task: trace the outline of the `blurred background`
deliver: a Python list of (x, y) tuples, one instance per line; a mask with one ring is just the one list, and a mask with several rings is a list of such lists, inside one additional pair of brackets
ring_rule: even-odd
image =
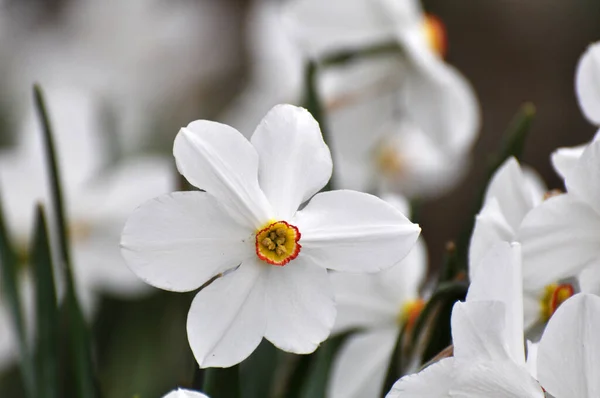
[[(39, 128), (33, 113), (32, 84), (38, 81), (45, 90), (55, 129), (68, 192), (74, 191), (70, 212), (80, 223), (71, 226), (74, 235), (86, 237), (116, 227), (104, 224), (105, 219), (123, 217), (135, 204), (136, 193), (153, 184), (157, 195), (177, 184), (171, 153), (172, 141), (179, 128), (198, 118), (212, 119), (232, 124), (248, 135), (269, 107), (266, 102), (297, 102), (302, 83), (301, 64), (267, 9), (277, 2), (264, 0), (0, 0), (0, 175), (4, 175), (0, 189), (15, 240), (27, 245), (33, 203), (43, 192), (43, 175), (38, 138)], [(423, 0), (424, 10), (439, 17), (446, 27), (449, 47), (447, 61), (458, 68), (471, 82), (479, 98), (483, 123), (473, 154), (473, 162), (465, 179), (447, 195), (423, 204), (420, 221), (429, 250), (432, 270), (441, 264), (445, 243), (455, 238), (465, 222), (473, 213), (473, 194), (479, 189), (490, 154), (499, 147), (501, 136), (521, 104), (528, 101), (536, 105), (537, 113), (523, 160), (541, 174), (550, 188), (561, 188), (561, 182), (550, 167), (549, 154), (558, 147), (576, 145), (591, 139), (595, 131), (579, 111), (573, 87), (577, 61), (588, 45), (600, 38), (600, 2), (594, 0), (554, 1)], [(128, 298), (128, 292), (142, 290), (124, 283), (123, 290), (111, 291), (111, 282), (83, 275), (82, 289), (95, 292), (84, 305), (95, 335), (101, 383), (107, 397), (153, 397), (192, 380), (195, 366), (185, 335), (185, 316), (192, 296), (150, 290)], [(19, 397), (21, 388), (15, 365), (7, 363), (0, 378), (0, 397)], [(158, 171), (147, 185), (132, 174), (130, 167)], [(120, 196), (131, 188), (132, 203), (122, 205)], [(82, 246), (82, 256), (98, 256), (98, 252)], [(88, 198), (100, 190), (103, 194)], [(155, 196), (150, 189), (143, 193)]]

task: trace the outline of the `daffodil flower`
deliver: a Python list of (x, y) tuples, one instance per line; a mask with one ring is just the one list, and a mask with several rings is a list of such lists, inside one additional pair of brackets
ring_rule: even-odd
[[(355, 330), (353, 334), (345, 340), (333, 363), (328, 389), (328, 396), (332, 398), (373, 397), (380, 394), (395, 345), (403, 326), (409, 334), (425, 302), (420, 298), (418, 290), (425, 277), (427, 265), (427, 254), (423, 240), (419, 240), (404, 260), (387, 270), (371, 275), (361, 275), (335, 272), (330, 274), (334, 289), (338, 312), (332, 333), (340, 333)], [(407, 215), (409, 205), (405, 199), (394, 195), (383, 198)]]
[(383, 44), (395, 43), (402, 48), (403, 54), (386, 54), (354, 60), (341, 66), (326, 69), (320, 84), (328, 113), (328, 125), (331, 131), (334, 156), (336, 160), (335, 179), (339, 186), (354, 189), (377, 191), (394, 191), (407, 196), (436, 196), (451, 188), (461, 177), (469, 162), (467, 154), (476, 138), (479, 125), (479, 111), (475, 94), (467, 81), (441, 58), (445, 38), (438, 19), (424, 16), (417, 1), (365, 0), (339, 1), (296, 0), (288, 2), (285, 14), (289, 29), (312, 57), (317, 58), (342, 50), (359, 50)]
[(373, 272), (389, 268), (403, 259), (416, 241), (420, 229), (392, 206), (371, 195), (345, 190), (317, 193), (329, 180), (332, 170), (331, 156), (317, 123), (306, 110), (288, 105), (279, 105), (272, 109), (261, 122), (249, 141), (238, 131), (226, 125), (204, 120), (198, 120), (181, 129), (174, 142), (174, 154), (179, 171), (191, 184), (207, 192), (178, 192), (156, 198), (137, 209), (128, 220), (122, 235), (122, 252), (132, 270), (146, 282), (163, 289), (183, 292), (197, 289), (216, 277), (214, 281), (199, 291), (190, 308), (187, 325), (189, 343), (200, 367), (228, 367), (240, 362), (250, 355), (264, 337), (282, 350), (297, 353), (311, 353), (329, 334), (335, 320), (336, 308), (327, 269), (354, 272)]
[(454, 351), (453, 357), (443, 359), (416, 374), (403, 377), (394, 386), (386, 398), (406, 397), (449, 398), (493, 397), (538, 398), (544, 397), (543, 390), (527, 370), (524, 350), (520, 248), (518, 244), (500, 243), (492, 248), (483, 259), (475, 274), (465, 302), (455, 304), (452, 314), (451, 323)]
[(600, 298), (594, 295), (582, 293), (574, 296), (565, 302), (556, 312), (546, 327), (538, 348), (537, 368), (538, 380), (545, 390), (555, 398), (594, 398), (600, 395), (600, 382), (597, 376), (600, 356)]
[(185, 389), (177, 389), (163, 396), (163, 398), (208, 398), (206, 395), (199, 392), (194, 391)]
[[(580, 286), (583, 291), (594, 292), (600, 291), (600, 207), (597, 202), (600, 197), (600, 179), (598, 173), (600, 169), (600, 141), (593, 141), (586, 148), (581, 156), (567, 174), (565, 181), (567, 193), (552, 197), (533, 209), (522, 222), (517, 238), (523, 244), (524, 268), (524, 284), (542, 289), (544, 281), (549, 279), (558, 280), (579, 275)], [(562, 301), (569, 296), (565, 292)]]

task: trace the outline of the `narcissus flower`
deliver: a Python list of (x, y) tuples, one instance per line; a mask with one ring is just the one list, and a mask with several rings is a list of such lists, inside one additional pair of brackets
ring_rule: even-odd
[[(351, 398), (374, 397), (380, 395), (386, 374), (401, 328), (405, 327), (406, 333), (410, 333), (418, 316), (424, 305), (424, 301), (419, 297), (419, 287), (423, 283), (427, 266), (427, 254), (424, 242), (420, 239), (404, 260), (387, 270), (371, 275), (361, 275), (335, 272), (330, 274), (335, 292), (338, 311), (333, 333), (341, 333), (353, 330), (357, 331), (346, 339), (340, 349), (333, 363), (328, 389), (328, 397), (335, 398), (340, 397)], [(386, 198), (389, 204), (402, 203), (405, 209), (403, 213), (408, 214), (408, 206), (402, 198), (396, 196)]]
[(404, 377), (397, 382), (387, 396), (389, 398), (412, 397), (443, 398), (458, 397), (493, 397), (540, 398), (544, 397), (543, 390), (527, 370), (524, 349), (520, 249), (518, 244), (500, 243), (490, 250), (479, 267), (469, 288), (466, 302), (454, 304), (451, 321), (454, 350), (454, 357), (446, 358), (426, 368), (417, 374)]
[(238, 131), (226, 125), (204, 120), (194, 121), (178, 133), (174, 145), (174, 154), (179, 171), (191, 184), (207, 192), (181, 192), (159, 197), (138, 208), (128, 220), (122, 235), (122, 252), (132, 270), (145, 281), (155, 286), (172, 291), (191, 291), (218, 277), (196, 295), (188, 315), (187, 330), (192, 351), (201, 367), (227, 367), (243, 361), (258, 345), (264, 337), (281, 349), (296, 353), (311, 353), (329, 334), (337, 314), (327, 269), (355, 272), (374, 272), (388, 268), (400, 262), (410, 250), (418, 237), (420, 229), (392, 206), (371, 195), (350, 191), (333, 191), (316, 194), (329, 180), (332, 170), (330, 151), (323, 140), (318, 124), (306, 110), (288, 105), (279, 105), (272, 109), (261, 122), (248, 142)]
[(171, 392), (164, 396), (163, 398), (208, 398), (206, 395), (195, 391), (183, 389), (179, 389)]

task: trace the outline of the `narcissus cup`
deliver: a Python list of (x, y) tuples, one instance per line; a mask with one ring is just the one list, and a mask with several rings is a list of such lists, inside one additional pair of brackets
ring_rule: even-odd
[(389, 268), (402, 260), (414, 245), (420, 229), (395, 208), (375, 196), (353, 191), (343, 190), (319, 193), (332, 174), (332, 159), (318, 124), (306, 110), (289, 105), (278, 105), (267, 114), (248, 141), (240, 132), (226, 125), (204, 120), (195, 121), (181, 130), (175, 140), (174, 154), (179, 172), (192, 184), (206, 192), (177, 192), (156, 198), (137, 209), (128, 220), (122, 235), (122, 252), (131, 269), (146, 282), (162, 289), (184, 292), (197, 289), (216, 277), (214, 281), (196, 295), (188, 315), (187, 328), (190, 345), (200, 367), (228, 367), (238, 363), (250, 355), (264, 337), (282, 350), (297, 353), (311, 353), (330, 334), (336, 314), (335, 301), (327, 269), (351, 272), (374, 272)]

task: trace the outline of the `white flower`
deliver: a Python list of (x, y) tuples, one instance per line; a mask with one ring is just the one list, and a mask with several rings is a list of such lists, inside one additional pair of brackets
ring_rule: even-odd
[(600, 298), (596, 296), (582, 293), (574, 296), (561, 305), (548, 324), (540, 342), (538, 350), (538, 379), (545, 390), (555, 398), (594, 398), (600, 396), (600, 383), (597, 376), (600, 363)]
[[(558, 280), (579, 275), (583, 271), (579, 280), (583, 291), (598, 291), (600, 287), (600, 207), (599, 203), (600, 193), (600, 141), (593, 141), (586, 148), (574, 167), (567, 173), (565, 183), (568, 192), (548, 199), (534, 209), (525, 217), (517, 237), (523, 246), (524, 266), (524, 284), (534, 287), (542, 288), (545, 280)], [(543, 275), (544, 279), (539, 278)]]
[(357, 60), (343, 66), (327, 69), (321, 82), (321, 90), (327, 103), (328, 119), (336, 163), (335, 178), (339, 186), (364, 190), (392, 190), (410, 196), (435, 196), (452, 187), (460, 178), (468, 162), (467, 154), (475, 140), (479, 124), (479, 112), (475, 96), (468, 82), (455, 70), (444, 62), (436, 52), (435, 44), (445, 39), (431, 32), (439, 32), (437, 20), (424, 17), (416, 1), (395, 2), (386, 0), (370, 1), (362, 0), (323, 2), (315, 0), (295, 0), (290, 2), (286, 15), (292, 30), (310, 54), (316, 57), (343, 49), (360, 49), (385, 42), (397, 42), (404, 52)]
[(588, 47), (586, 52), (581, 57), (578, 64), (576, 74), (576, 92), (580, 107), (588, 120), (596, 126), (600, 126), (600, 42), (596, 42)]
[(185, 389), (177, 389), (165, 395), (163, 398), (208, 398), (206, 395), (199, 392), (194, 391)]
[[(333, 363), (328, 389), (328, 396), (332, 398), (373, 397), (381, 393), (385, 377), (401, 327), (406, 326), (409, 333), (425, 302), (419, 297), (418, 290), (426, 275), (427, 261), (426, 249), (423, 240), (419, 240), (404, 260), (387, 270), (371, 275), (362, 275), (343, 273), (330, 273), (334, 289), (338, 312), (333, 333), (339, 333), (357, 329), (352, 335), (345, 340)], [(407, 209), (403, 213), (408, 215), (408, 207), (403, 198), (395, 197), (385, 199), (390, 203), (395, 203)]]
[[(529, 169), (522, 170), (516, 159), (511, 158), (500, 167), (491, 179), (486, 192), (484, 205), (477, 216), (470, 244), (469, 253), (470, 274), (472, 278), (487, 251), (499, 242), (511, 242), (516, 241), (522, 221), (528, 213), (542, 202), (546, 190), (542, 181), (539, 176)], [(524, 326), (526, 331), (536, 324), (545, 324), (560, 303), (573, 294), (573, 287), (569, 284), (562, 284), (552, 275), (541, 272), (536, 275), (526, 279), (523, 284), (524, 295), (525, 321)], [(523, 262), (523, 272), (529, 275), (528, 262)]]
[(419, 228), (390, 205), (371, 195), (350, 191), (334, 191), (317, 194), (299, 211), (300, 206), (320, 190), (330, 178), (332, 166), (330, 153), (322, 138), (318, 124), (306, 110), (288, 105), (280, 105), (272, 109), (259, 125), (249, 141), (232, 127), (204, 120), (194, 121), (178, 133), (174, 144), (174, 154), (179, 171), (191, 184), (207, 192), (180, 192), (160, 197), (147, 203), (134, 212), (127, 223), (122, 236), (123, 255), (134, 272), (148, 283), (167, 290), (178, 291), (195, 290), (216, 276), (225, 274), (198, 292), (192, 304), (187, 321), (188, 339), (200, 367), (227, 367), (243, 361), (258, 345), (263, 336), (282, 350), (298, 353), (311, 353), (329, 335), (336, 313), (333, 292), (326, 269), (356, 272), (373, 272), (396, 265), (409, 251), (419, 235)]
[(465, 302), (455, 304), (452, 314), (451, 322), (454, 350), (454, 356), (440, 361), (428, 367), (418, 374), (406, 376), (398, 381), (387, 396), (388, 398), (403, 397), (425, 397), (429, 398), (454, 397), (514, 397), (531, 398), (544, 396), (542, 389), (529, 373), (526, 367), (524, 349), (520, 252), (518, 244), (500, 243), (490, 250), (475, 274)]

